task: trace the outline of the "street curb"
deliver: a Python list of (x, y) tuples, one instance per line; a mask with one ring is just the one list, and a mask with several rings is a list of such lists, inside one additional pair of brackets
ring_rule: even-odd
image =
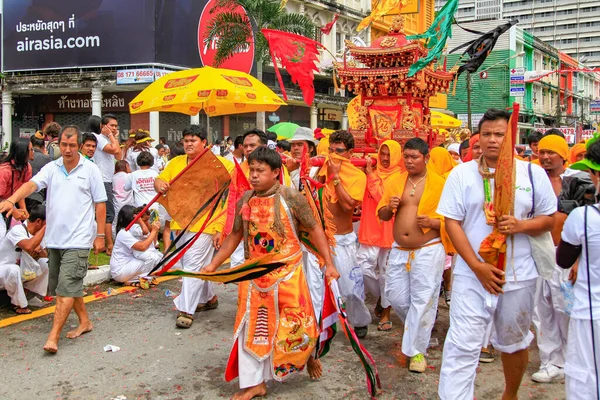
[(99, 266), (99, 269), (89, 270), (84, 278), (83, 282), (84, 286), (88, 286), (101, 284), (107, 282), (111, 280), (110, 265)]

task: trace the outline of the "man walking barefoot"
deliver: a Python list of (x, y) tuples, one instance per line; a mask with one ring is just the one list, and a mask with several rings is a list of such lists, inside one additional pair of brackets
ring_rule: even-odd
[(61, 331), (72, 309), (74, 309), (79, 319), (79, 327), (67, 333), (66, 337), (72, 339), (92, 330), (93, 326), (88, 316), (83, 299), (83, 280), (88, 270), (88, 257), (92, 242), (95, 253), (104, 250), (106, 208), (105, 203), (107, 199), (100, 171), (92, 162), (86, 159), (78, 152), (82, 139), (81, 131), (75, 126), (65, 126), (60, 133), (58, 139), (62, 157), (44, 166), (36, 176), (26, 183), (9, 198), (0, 204), (0, 212), (10, 214), (15, 203), (38, 190), (47, 189), (47, 225), (45, 237), (49, 255), (49, 295), (57, 295), (55, 315), (52, 328), (44, 348), (48, 353), (56, 353)]
[(409, 371), (420, 373), (425, 372), (427, 364), (425, 358), (437, 312), (437, 306), (446, 253), (441, 234), (444, 219), (436, 211), (445, 180), (438, 174), (428, 172), (427, 165), (429, 158), (427, 142), (419, 138), (412, 138), (405, 143), (403, 154), (406, 171), (393, 177), (386, 184), (386, 189), (377, 207), (378, 216), (385, 222), (396, 216), (393, 229), (394, 244), (388, 258), (385, 295), (404, 324), (404, 332), (402, 342), (402, 352), (410, 358)]

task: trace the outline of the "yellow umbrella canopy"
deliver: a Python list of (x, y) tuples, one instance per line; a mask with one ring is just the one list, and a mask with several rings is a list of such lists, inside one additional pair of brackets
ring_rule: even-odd
[(431, 111), (431, 124), (433, 128), (440, 128), (451, 129), (460, 127), (462, 125), (462, 121), (440, 112), (436, 111)]
[(270, 112), (275, 111), (286, 103), (264, 84), (247, 73), (234, 70), (206, 67), (175, 72), (165, 75), (144, 89), (129, 105), (131, 115), (154, 111), (183, 113), (189, 115), (196, 115), (203, 109), (208, 116), (215, 116), (263, 111)]

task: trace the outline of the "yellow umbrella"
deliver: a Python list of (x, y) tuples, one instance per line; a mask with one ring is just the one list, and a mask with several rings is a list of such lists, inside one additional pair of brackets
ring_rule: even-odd
[(153, 111), (170, 112), (177, 112), (190, 115), (197, 115), (203, 109), (207, 115), (212, 116), (255, 112), (260, 111), (273, 112), (286, 103), (264, 84), (248, 74), (234, 70), (206, 67), (175, 72), (165, 75), (144, 89), (129, 105), (131, 115)]
[(457, 128), (462, 125), (462, 121), (440, 112), (436, 111), (431, 111), (431, 124), (433, 128), (443, 128), (448, 129)]

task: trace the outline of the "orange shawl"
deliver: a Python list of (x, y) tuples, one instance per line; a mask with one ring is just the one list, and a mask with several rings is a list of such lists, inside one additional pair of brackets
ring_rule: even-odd
[[(352, 199), (359, 201), (363, 200), (367, 181), (365, 173), (353, 165), (350, 160), (339, 156), (335, 154), (329, 154), (325, 162), (318, 175), (319, 176), (324, 176), (329, 179), (328, 164), (333, 161), (342, 163), (339, 175), (341, 183)], [(328, 192), (331, 202), (335, 204), (338, 200), (333, 180), (331, 180), (326, 183), (327, 194)]]
[(442, 147), (434, 147), (430, 152), (430, 157), (429, 162), (427, 167), (429, 172), (436, 173), (446, 179), (450, 171), (458, 164), (451, 155), (448, 150)]
[(586, 147), (585, 143), (577, 143), (570, 149), (569, 156), (569, 164), (573, 164), (573, 163), (577, 162), (577, 156), (581, 154), (586, 152)]
[(469, 140), (469, 149), (463, 160), (463, 162), (473, 161), (473, 148), (475, 144), (479, 142), (480, 138), (479, 134), (474, 134)]

